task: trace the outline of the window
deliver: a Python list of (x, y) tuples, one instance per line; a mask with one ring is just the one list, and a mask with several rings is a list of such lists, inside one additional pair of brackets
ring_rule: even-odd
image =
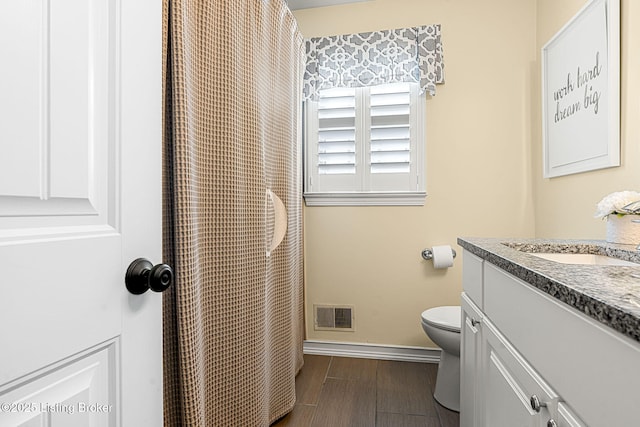
[(385, 85), (357, 88), (334, 88), (321, 91), (318, 101), (306, 101), (306, 139), (305, 198), (307, 205), (423, 205), (425, 196), (424, 173), (424, 96), (418, 96), (418, 85), (413, 83), (394, 83)]

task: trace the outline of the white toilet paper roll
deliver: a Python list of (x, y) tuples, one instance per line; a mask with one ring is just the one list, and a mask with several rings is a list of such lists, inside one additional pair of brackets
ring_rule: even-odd
[(433, 260), (434, 268), (439, 269), (449, 268), (449, 267), (453, 266), (453, 252), (451, 246), (447, 245), (443, 245), (439, 246), (432, 246)]

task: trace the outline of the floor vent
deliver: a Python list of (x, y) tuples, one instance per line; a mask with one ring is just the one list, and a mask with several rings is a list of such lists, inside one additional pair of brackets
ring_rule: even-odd
[(351, 306), (340, 306), (314, 305), (314, 330), (329, 330), (350, 331), (354, 331), (354, 308)]

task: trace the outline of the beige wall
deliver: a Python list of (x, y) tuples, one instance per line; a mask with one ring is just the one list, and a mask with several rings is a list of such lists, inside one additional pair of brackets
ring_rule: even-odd
[[(442, 305), (458, 305), (461, 288), (461, 258), (456, 259), (454, 268), (434, 271), (432, 264), (420, 258), (422, 248), (449, 243), (461, 252), (455, 241), (458, 236), (495, 236), (530, 237), (534, 235), (531, 158), (532, 136), (532, 99), (536, 86), (536, 0), (376, 0), (365, 3), (295, 11), (300, 28), (306, 37), (349, 33), (438, 23), (442, 24), (446, 83), (438, 87), (436, 96), (427, 100), (427, 132), (426, 155), (428, 196), (424, 207), (314, 207), (305, 209), (305, 263), (307, 335), (307, 339), (316, 340), (433, 347), (420, 327), (420, 313), (427, 308)], [(320, 332), (313, 329), (313, 304), (350, 304), (356, 307), (356, 332)]]
[(640, 57), (640, 1), (621, 0), (621, 167), (549, 179), (542, 179), (539, 49), (585, 4), (586, 0), (482, 0), (375, 0), (368, 3), (295, 11), (302, 32), (308, 37), (439, 23), (443, 26), (446, 85), (438, 87), (438, 94), (427, 102), (427, 199), (425, 207), (305, 208), (306, 319), (312, 319), (312, 304), (351, 304), (356, 306), (356, 332), (317, 332), (308, 321), (307, 339), (432, 347), (419, 326), (420, 311), (438, 305), (458, 303), (461, 275), (461, 261), (447, 271), (434, 270), (430, 263), (420, 260), (421, 249), (438, 244), (455, 244), (456, 236), (527, 236), (569, 238), (604, 238), (604, 222), (592, 218), (596, 203), (609, 192), (640, 188)]
[[(542, 150), (540, 116), (540, 79), (536, 78), (536, 96), (533, 100), (534, 110), (533, 169), (534, 173), (535, 217), (536, 236), (541, 237), (568, 238), (590, 238), (603, 239), (605, 234), (605, 221), (593, 218), (596, 203), (604, 196), (614, 191), (629, 190), (640, 190), (640, 14), (640, 3), (636, 0), (621, 0), (621, 166), (602, 170), (549, 179), (542, 179)], [(537, 47), (539, 52), (542, 47), (586, 2), (585, 0), (537, 0)], [(538, 62), (536, 70), (541, 69)]]

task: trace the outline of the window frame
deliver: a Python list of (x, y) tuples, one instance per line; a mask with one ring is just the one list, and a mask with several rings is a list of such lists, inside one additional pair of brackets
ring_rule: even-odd
[[(358, 135), (363, 132), (370, 135), (371, 123), (369, 110), (371, 97), (370, 87), (356, 88), (356, 109), (360, 109), (360, 114), (356, 113), (356, 165), (357, 171), (355, 175), (337, 175), (329, 178), (338, 182), (337, 189), (326, 191), (318, 190), (315, 184), (320, 181), (317, 162), (318, 156), (318, 101), (307, 100), (304, 104), (304, 172), (304, 198), (307, 206), (421, 206), (425, 205), (426, 190), (425, 150), (426, 138), (426, 94), (419, 95), (419, 86), (412, 82), (410, 93), (410, 173), (404, 190), (371, 190), (371, 181), (366, 178), (371, 175), (366, 169), (370, 167), (370, 136), (364, 137)], [(384, 174), (380, 174), (375, 177), (376, 181), (385, 180)], [(348, 185), (359, 185), (361, 190), (353, 190)], [(394, 179), (393, 174), (389, 174), (388, 178)]]

